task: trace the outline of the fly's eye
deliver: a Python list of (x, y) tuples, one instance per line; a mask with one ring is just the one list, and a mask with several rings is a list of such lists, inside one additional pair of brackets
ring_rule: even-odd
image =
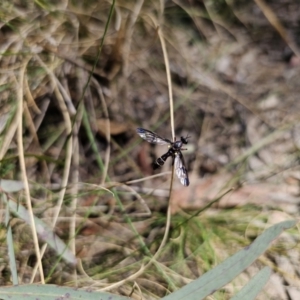
[(181, 141), (183, 144), (187, 144), (188, 143), (187, 138), (181, 137)]
[(184, 144), (188, 144), (188, 138), (189, 138), (191, 137), (187, 135), (184, 139), (184, 137), (181, 137), (181, 142)]

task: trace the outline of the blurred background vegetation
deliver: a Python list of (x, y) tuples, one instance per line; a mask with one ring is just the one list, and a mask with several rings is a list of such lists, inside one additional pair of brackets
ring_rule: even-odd
[[(300, 100), (300, 54), (299, 50), (300, 2), (293, 0), (265, 0), (245, 1), (241, 0), (105, 1), (4, 1), (0, 2), (0, 65), (0, 138), (1, 178), (22, 180), (29, 183), (34, 215), (43, 220), (65, 241), (80, 260), (80, 265), (75, 268), (60, 260), (53, 251), (47, 249), (42, 261), (47, 282), (63, 285), (102, 288), (138, 299), (158, 299), (188, 283), (247, 245), (266, 228), (275, 223), (299, 216), (299, 194)], [(245, 284), (255, 271), (266, 264), (275, 270), (261, 299), (299, 299), (299, 249), (297, 231), (291, 231), (276, 242), (263, 258), (222, 290), (212, 295), (211, 299), (228, 299), (235, 289)], [(170, 197), (171, 163), (167, 164), (154, 174), (150, 162), (168, 150), (162, 146), (152, 146), (136, 135), (135, 128), (140, 127), (155, 131), (161, 136), (171, 139), (169, 89), (173, 91), (175, 130), (177, 137), (190, 135), (188, 149), (184, 154), (191, 184), (184, 188), (175, 177)], [(29, 226), (16, 217), (12, 221), (20, 283), (29, 282), (36, 262)], [(5, 229), (2, 229), (1, 260), (1, 285), (11, 284), (5, 239)], [(161, 41), (165, 42), (172, 84), (168, 83)], [(169, 203), (172, 216), (168, 226), (167, 213)], [(19, 194), (15, 200), (23, 202), (26, 194)], [(38, 274), (33, 281), (41, 280)]]

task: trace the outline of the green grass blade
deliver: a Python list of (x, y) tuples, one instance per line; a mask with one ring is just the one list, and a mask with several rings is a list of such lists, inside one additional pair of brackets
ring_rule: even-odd
[[(2, 201), (6, 204), (5, 217), (5, 223), (7, 230), (6, 238), (7, 242), (8, 251), (9, 263), (12, 279), (13, 284), (15, 285), (19, 283), (18, 280), (16, 261), (14, 249), (14, 241), (12, 231), (12, 229), (10, 225), (10, 215), (9, 206), (6, 194), (2, 193)], [(18, 181), (1, 179), (0, 182), (0, 187), (3, 191), (8, 192), (16, 192), (22, 190), (24, 186), (22, 181)]]
[(24, 298), (27, 300), (37, 300), (35, 299), (44, 300), (62, 299), (83, 300), (108, 300), (110, 299), (119, 300), (131, 299), (123, 296), (115, 295), (103, 292), (98, 292), (90, 290), (81, 290), (76, 288), (66, 287), (62, 287), (55, 285), (38, 285), (24, 285), (4, 287), (0, 287), (0, 298), (4, 300), (19, 300)]
[(242, 272), (258, 258), (262, 254), (267, 250), (271, 242), (279, 236), (283, 230), (293, 227), (297, 222), (293, 220), (292, 220), (282, 222), (271, 227), (266, 230), (250, 245), (227, 259), (222, 263), (213, 269), (176, 292), (165, 297), (162, 299), (170, 299), (174, 300), (181, 299), (197, 300), (202, 299), (213, 293), (231, 281)]
[(7, 203), (7, 196), (4, 194), (2, 194), (2, 198), (6, 204), (5, 218), (5, 222), (7, 230), (7, 235), (6, 235), (8, 250), (9, 263), (12, 277), (12, 280), (14, 285), (18, 284), (17, 268), (16, 263), (14, 248), (14, 244), (11, 226), (10, 225), (10, 216), (9, 207)]
[(0, 188), (4, 191), (8, 193), (17, 192), (23, 189), (24, 187), (24, 185), (22, 181), (9, 180), (1, 179), (0, 182)]
[(261, 291), (269, 279), (271, 275), (271, 269), (268, 267), (266, 267), (261, 270), (243, 287), (231, 300), (254, 300)]
[[(74, 265), (76, 264), (76, 258), (66, 245), (51, 229), (48, 225), (38, 218), (34, 217), (35, 222), (39, 237), (49, 245), (53, 249), (56, 251), (57, 255), (62, 256), (65, 260)], [(32, 224), (30, 222), (29, 214), (25, 207), (12, 201), (8, 201), (9, 209), (28, 224)]]

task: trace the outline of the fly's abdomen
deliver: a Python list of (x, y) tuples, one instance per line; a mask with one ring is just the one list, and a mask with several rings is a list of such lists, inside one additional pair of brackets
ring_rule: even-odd
[(172, 155), (171, 151), (168, 151), (168, 152), (161, 156), (162, 157), (157, 158), (157, 159), (152, 165), (154, 170), (164, 165), (164, 164), (168, 157)]

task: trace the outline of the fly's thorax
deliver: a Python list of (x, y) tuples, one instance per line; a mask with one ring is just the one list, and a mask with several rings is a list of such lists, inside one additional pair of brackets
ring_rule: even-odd
[(175, 143), (174, 141), (173, 147), (174, 149), (178, 149), (179, 150), (182, 146), (183, 145), (182, 141), (176, 141)]

